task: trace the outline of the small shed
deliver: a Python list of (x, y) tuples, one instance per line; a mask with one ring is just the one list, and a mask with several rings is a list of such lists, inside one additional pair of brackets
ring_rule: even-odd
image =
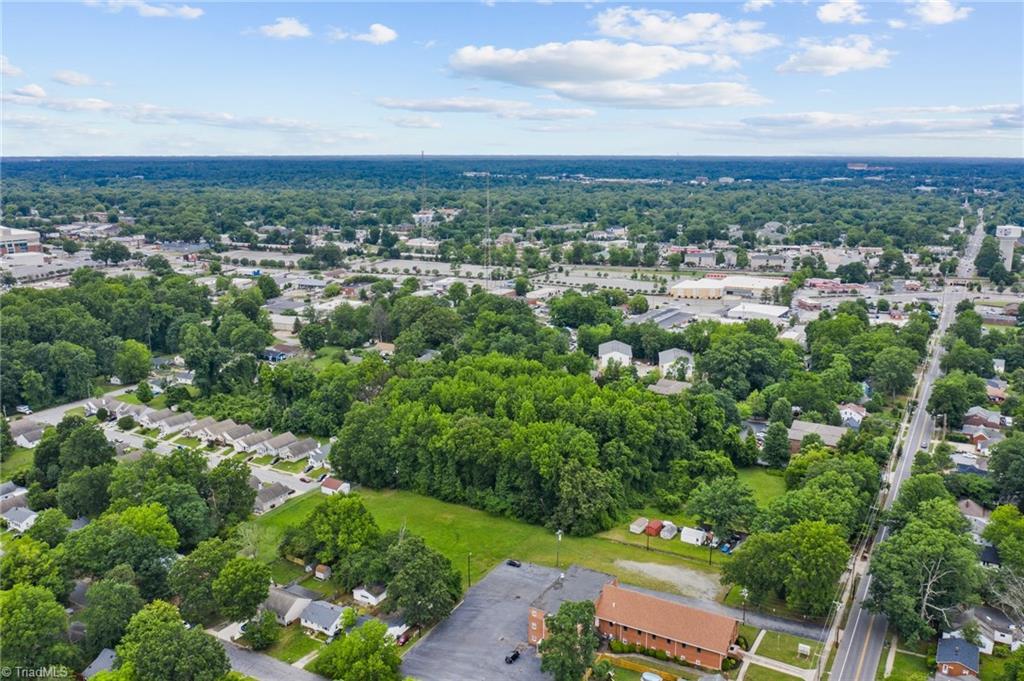
[(669, 540), (674, 538), (678, 531), (678, 527), (671, 521), (664, 521), (664, 525), (660, 532), (660, 537), (663, 539)]
[(681, 527), (679, 530), (680, 541), (696, 546), (701, 546), (705, 538), (705, 533), (701, 530), (689, 527)]
[(662, 530), (664, 526), (664, 522), (660, 520), (650, 520), (646, 526), (645, 533), (650, 536), (658, 536)]
[(321, 581), (325, 581), (331, 578), (332, 574), (332, 568), (325, 564), (318, 564), (314, 569), (314, 578)]
[(642, 534), (647, 527), (649, 520), (645, 517), (639, 517), (631, 523), (629, 527), (629, 531), (634, 534)]

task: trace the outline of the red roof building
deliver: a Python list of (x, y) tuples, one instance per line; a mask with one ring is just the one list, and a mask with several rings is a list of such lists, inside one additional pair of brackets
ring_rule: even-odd
[(647, 525), (645, 529), (645, 534), (652, 536), (658, 536), (663, 528), (664, 526), (664, 522), (660, 520), (650, 520)]

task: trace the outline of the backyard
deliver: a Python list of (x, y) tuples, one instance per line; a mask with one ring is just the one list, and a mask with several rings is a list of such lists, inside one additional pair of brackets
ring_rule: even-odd
[(755, 501), (763, 508), (772, 500), (785, 492), (785, 481), (780, 472), (761, 467), (740, 468), (737, 472), (739, 480), (752, 488)]
[(15, 446), (6, 460), (0, 463), (0, 481), (6, 481), (11, 479), (16, 472), (31, 467), (33, 460), (33, 449)]

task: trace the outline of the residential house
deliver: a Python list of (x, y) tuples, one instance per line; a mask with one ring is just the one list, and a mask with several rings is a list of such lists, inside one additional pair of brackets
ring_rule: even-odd
[(314, 451), (319, 448), (319, 443), (315, 440), (311, 438), (304, 438), (278, 450), (278, 456), (284, 459), (292, 461), (297, 461), (307, 457)]
[(258, 444), (253, 448), (259, 453), (265, 455), (278, 455), (281, 450), (298, 441), (298, 438), (289, 431), (277, 436), (273, 437)]
[(223, 442), (223, 433), (237, 427), (239, 425), (231, 419), (222, 421), (218, 421), (211, 425), (204, 428), (202, 432), (196, 435), (201, 439), (208, 442)]
[(620, 341), (613, 340), (600, 344), (598, 348), (598, 366), (600, 370), (605, 370), (612, 361), (619, 365), (624, 367), (632, 365), (633, 353), (631, 346)]
[(235, 440), (233, 444), (234, 449), (239, 452), (243, 451), (247, 452), (252, 451), (261, 443), (273, 438), (273, 433), (269, 430), (265, 429), (260, 431), (251, 433)]
[(13, 531), (20, 534), (28, 530), (34, 523), (38, 514), (26, 507), (17, 506), (10, 509), (4, 512), (0, 515), (7, 523), (8, 527)]
[(405, 621), (403, 617), (399, 614), (392, 614), (379, 618), (387, 627), (385, 634), (395, 640), (411, 629)]
[(998, 569), (1001, 565), (1001, 558), (998, 550), (995, 546), (989, 545), (983, 545), (979, 557), (980, 562), (983, 567), (993, 569)]
[(691, 352), (676, 348), (672, 348), (659, 352), (658, 358), (658, 364), (661, 375), (666, 378), (673, 379), (680, 377), (687, 379), (691, 377), (693, 369), (693, 356)]
[(264, 610), (268, 610), (273, 613), (278, 623), (284, 626), (289, 625), (298, 619), (306, 608), (312, 603), (312, 599), (299, 596), (291, 593), (282, 588), (275, 586), (270, 586), (267, 598), (260, 607)]
[(365, 585), (355, 588), (352, 593), (353, 599), (357, 602), (370, 607), (375, 607), (379, 605), (387, 598), (387, 591), (385, 585), (376, 584), (372, 585)]
[(137, 420), (143, 426), (147, 428), (154, 428), (162, 421), (171, 417), (177, 413), (169, 408), (158, 410), (151, 410), (140, 415)]
[(619, 586), (616, 581), (604, 586), (596, 603), (595, 612), (598, 629), (603, 636), (648, 649), (660, 650), (672, 657), (682, 658), (686, 663), (714, 670), (720, 670), (739, 634), (739, 622), (731, 617), (694, 608), (680, 603)]
[(108, 397), (102, 397), (93, 399), (86, 401), (83, 406), (86, 416), (93, 416), (97, 413), (99, 409), (106, 409), (109, 414), (117, 414), (122, 405), (127, 404), (112, 399)]
[(223, 430), (220, 435), (220, 440), (225, 444), (234, 447), (239, 440), (255, 432), (253, 428), (247, 424), (238, 424), (233, 427)]
[(1003, 612), (995, 607), (987, 606), (978, 606), (973, 609), (973, 615), (981, 630), (982, 635), (990, 639), (995, 643), (1009, 645), (1013, 651), (1024, 644), (1022, 627), (1016, 624)]
[(326, 443), (308, 455), (307, 466), (306, 470), (308, 471), (325, 466), (328, 454), (330, 453), (331, 447), (331, 443)]
[(935, 656), (936, 668), (937, 672), (945, 676), (958, 678), (969, 677), (977, 678), (980, 672), (980, 652), (977, 646), (959, 637), (952, 637), (939, 639)]
[(799, 451), (804, 438), (812, 434), (818, 435), (826, 447), (835, 448), (842, 437), (848, 431), (848, 427), (841, 427), (798, 420), (794, 420), (789, 430), (788, 435), (791, 452), (795, 453)]
[(350, 484), (332, 477), (326, 477), (321, 483), (320, 490), (322, 494), (329, 495), (333, 495), (339, 493), (339, 492), (345, 495), (349, 494), (351, 490)]
[(1004, 424), (1003, 417), (997, 412), (978, 406), (973, 406), (967, 410), (963, 420), (964, 426), (982, 426), (992, 428), (1001, 428)]
[(310, 603), (301, 613), (300, 622), (302, 627), (313, 632), (322, 634), (328, 637), (333, 637), (340, 629), (345, 608), (319, 599)]
[(989, 384), (986, 387), (986, 394), (989, 401), (995, 404), (1001, 404), (1005, 402), (1008, 396), (1006, 390), (1003, 388)]
[(191, 412), (184, 412), (186, 413), (175, 414), (157, 423), (157, 427), (160, 431), (162, 437), (170, 433), (178, 430), (194, 422), (195, 418)]
[(202, 439), (202, 434), (205, 430), (207, 428), (217, 423), (216, 419), (210, 416), (202, 418), (195, 422), (187, 425), (182, 431), (182, 435), (190, 437), (196, 437)]
[(10, 433), (14, 440), (16, 445), (20, 447), (32, 449), (41, 441), (44, 430), (44, 426), (34, 421), (27, 419), (20, 419), (9, 423)]
[(857, 430), (859, 429), (863, 421), (868, 415), (867, 409), (861, 405), (850, 403), (843, 403), (838, 405), (839, 414), (843, 424), (845, 427)]
[(116, 657), (115, 651), (109, 648), (103, 648), (97, 656), (82, 672), (82, 677), (87, 680), (102, 672), (112, 671)]
[(263, 513), (287, 501), (288, 496), (295, 491), (279, 482), (275, 482), (258, 489), (254, 504), (254, 513), (259, 514)]
[(981, 536), (988, 524), (991, 512), (973, 500), (964, 498), (958, 501), (958, 507), (962, 515), (967, 519), (970, 524), (972, 537), (976, 543), (981, 543)]
[(25, 507), (27, 504), (27, 496), (28, 492), (26, 488), (22, 487), (11, 481), (0, 483), (0, 512), (4, 512), (10, 509), (18, 507)]

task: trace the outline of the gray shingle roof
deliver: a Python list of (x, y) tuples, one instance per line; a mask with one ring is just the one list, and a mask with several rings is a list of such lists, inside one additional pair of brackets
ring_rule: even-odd
[(304, 610), (301, 615), (301, 619), (312, 623), (326, 630), (330, 630), (337, 625), (344, 611), (344, 608), (321, 600), (311, 602)]
[(620, 341), (612, 340), (614, 341), (608, 341), (599, 345), (598, 350), (599, 357), (613, 352), (617, 352), (625, 355), (631, 358), (633, 355), (632, 347), (627, 344)]
[(978, 647), (961, 638), (944, 638), (939, 641), (935, 658), (937, 664), (958, 663), (975, 672), (980, 671), (980, 652)]

